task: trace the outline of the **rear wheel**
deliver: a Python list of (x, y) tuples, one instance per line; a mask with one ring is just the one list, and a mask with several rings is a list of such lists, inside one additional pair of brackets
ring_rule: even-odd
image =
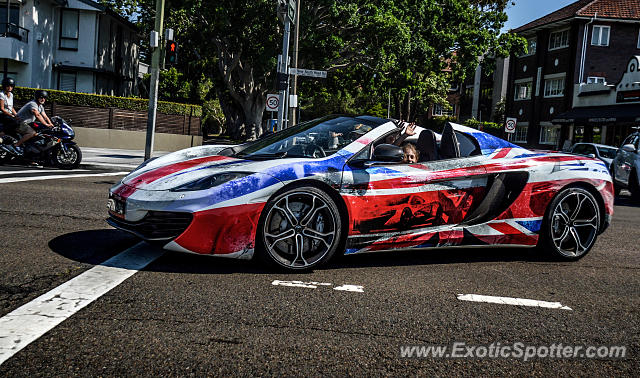
[(541, 246), (554, 257), (566, 260), (578, 260), (589, 252), (593, 246), (597, 238), (601, 218), (600, 209), (594, 196), (587, 190), (576, 187), (564, 189), (554, 198), (547, 210), (541, 231), (542, 235)]
[(301, 187), (292, 189), (280, 194), (268, 202), (262, 214), (257, 237), (258, 256), (264, 261), (273, 265), (289, 270), (308, 270), (327, 262), (343, 244), (342, 221), (338, 207), (327, 193), (315, 187)]

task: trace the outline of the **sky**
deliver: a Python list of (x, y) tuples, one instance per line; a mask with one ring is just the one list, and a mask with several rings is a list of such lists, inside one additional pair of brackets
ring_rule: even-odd
[(508, 5), (507, 10), (508, 20), (503, 28), (503, 32), (516, 28), (572, 3), (578, 0), (512, 0), (516, 5)]

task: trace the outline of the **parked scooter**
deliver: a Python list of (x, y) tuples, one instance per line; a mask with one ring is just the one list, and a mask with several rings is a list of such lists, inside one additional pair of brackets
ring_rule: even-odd
[(14, 151), (7, 148), (0, 148), (0, 163), (5, 164), (9, 162), (16, 163), (35, 163), (47, 166), (54, 166), (63, 169), (73, 169), (78, 167), (82, 159), (82, 154), (80, 148), (74, 140), (75, 133), (65, 120), (58, 116), (51, 117), (54, 127), (50, 128), (34, 123), (32, 127), (38, 134), (24, 143), (24, 153), (21, 155), (15, 154)]

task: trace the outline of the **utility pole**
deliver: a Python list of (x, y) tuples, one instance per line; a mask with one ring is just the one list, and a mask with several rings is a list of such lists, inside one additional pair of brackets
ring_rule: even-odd
[[(145, 152), (145, 160), (150, 159), (153, 150), (154, 142), (155, 125), (156, 121), (158, 89), (160, 60), (162, 55), (162, 44), (159, 40), (163, 33), (164, 4), (166, 0), (156, 0), (155, 27), (153, 32), (158, 33), (152, 38), (152, 46), (153, 50), (152, 57), (151, 68), (150, 89), (146, 139)], [(155, 46), (153, 46), (153, 41), (155, 37)]]
[[(293, 57), (293, 67), (298, 68), (299, 35), (300, 13), (300, 4), (302, 0), (297, 0), (296, 5), (296, 10), (295, 33)], [(293, 78), (292, 93), (295, 97), (297, 94), (297, 81), (298, 75), (294, 73)], [(298, 108), (292, 110), (290, 120), (291, 118), (291, 125), (295, 125), (297, 122), (297, 114), (296, 112)], [(299, 108), (299, 102), (297, 105)]]
[[(290, 23), (289, 17), (284, 16), (284, 25), (283, 46), (281, 64), (278, 70), (278, 75), (285, 83), (281, 86), (279, 91), (280, 97), (280, 105), (278, 109), (278, 124), (277, 122), (278, 131), (284, 129), (284, 123), (285, 111), (287, 104), (286, 96), (288, 92), (288, 59), (289, 45)], [(285, 79), (283, 75), (287, 77)]]

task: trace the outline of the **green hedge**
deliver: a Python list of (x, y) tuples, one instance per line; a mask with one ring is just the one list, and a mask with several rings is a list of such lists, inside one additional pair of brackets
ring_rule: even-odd
[[(120, 97), (72, 92), (46, 89), (49, 95), (48, 101), (55, 102), (62, 105), (67, 105), (86, 106), (98, 108), (117, 108), (138, 111), (148, 111), (148, 99), (124, 97)], [(183, 104), (164, 101), (158, 101), (158, 112), (163, 114), (192, 115), (198, 117), (202, 117), (202, 107), (198, 105)], [(25, 102), (33, 99), (34, 92), (39, 89), (34, 88), (20, 87), (15, 87), (13, 93), (17, 101)]]

